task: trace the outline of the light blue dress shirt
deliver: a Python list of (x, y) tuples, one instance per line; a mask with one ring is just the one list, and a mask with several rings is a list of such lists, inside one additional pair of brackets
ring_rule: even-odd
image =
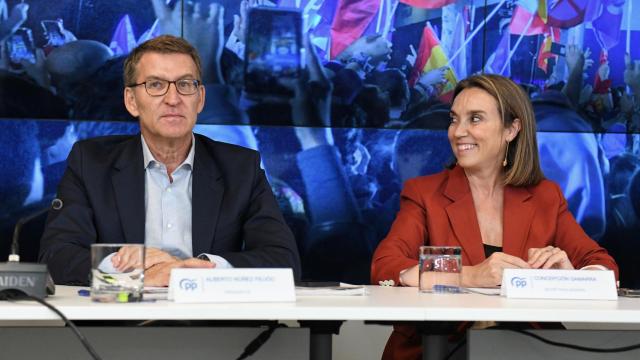
[[(192, 172), (195, 154), (195, 139), (192, 134), (192, 145), (186, 159), (171, 174), (172, 182), (168, 175), (166, 166), (154, 158), (143, 136), (141, 134), (145, 174), (145, 246), (158, 248), (172, 255), (182, 259), (193, 257), (192, 242)], [(210, 261), (215, 263), (217, 268), (232, 268), (231, 264), (225, 259), (219, 256), (210, 254), (199, 254), (208, 256)]]

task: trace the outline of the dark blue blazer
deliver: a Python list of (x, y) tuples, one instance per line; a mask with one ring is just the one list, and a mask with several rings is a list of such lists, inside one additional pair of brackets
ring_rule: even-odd
[[(64, 202), (60, 210), (50, 210), (40, 248), (39, 261), (47, 264), (54, 281), (59, 284), (89, 284), (90, 264), (90, 244), (95, 243), (145, 243), (145, 174), (140, 134), (131, 136), (109, 136), (80, 141), (74, 145), (67, 160), (67, 168), (59, 185), (57, 196)], [(256, 151), (215, 141), (203, 136), (195, 134), (195, 154), (192, 177), (192, 246), (194, 255), (206, 253), (222, 256), (234, 267), (290, 267), (297, 279), (300, 273), (299, 255), (293, 235), (285, 223), (260, 164), (260, 157)]]

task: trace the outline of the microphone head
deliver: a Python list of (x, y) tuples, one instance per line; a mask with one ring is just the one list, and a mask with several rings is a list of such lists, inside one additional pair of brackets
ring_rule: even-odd
[(58, 210), (62, 209), (63, 205), (63, 201), (60, 199), (59, 198), (55, 198), (54, 200), (53, 198), (51, 205), (52, 209), (57, 210)]

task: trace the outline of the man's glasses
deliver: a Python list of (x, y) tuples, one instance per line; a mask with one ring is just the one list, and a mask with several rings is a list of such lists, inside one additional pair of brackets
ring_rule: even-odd
[(174, 84), (178, 93), (182, 95), (192, 95), (196, 93), (201, 82), (199, 80), (191, 79), (183, 79), (172, 81), (157, 79), (134, 84), (128, 85), (128, 87), (136, 87), (142, 85), (144, 85), (147, 93), (151, 96), (161, 96), (165, 95), (168, 91), (170, 84)]

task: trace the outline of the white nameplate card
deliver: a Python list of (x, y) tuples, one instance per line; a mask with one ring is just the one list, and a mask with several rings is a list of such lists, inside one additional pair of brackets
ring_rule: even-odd
[(169, 287), (169, 299), (182, 303), (253, 302), (295, 302), (296, 298), (292, 270), (287, 268), (245, 268), (223, 269), (198, 269), (176, 268), (171, 271)]
[(603, 300), (617, 300), (617, 293), (614, 272), (609, 270), (605, 271), (591, 270), (560, 270), (522, 269), (504, 269), (501, 290), (502, 295), (508, 298), (553, 299)]

